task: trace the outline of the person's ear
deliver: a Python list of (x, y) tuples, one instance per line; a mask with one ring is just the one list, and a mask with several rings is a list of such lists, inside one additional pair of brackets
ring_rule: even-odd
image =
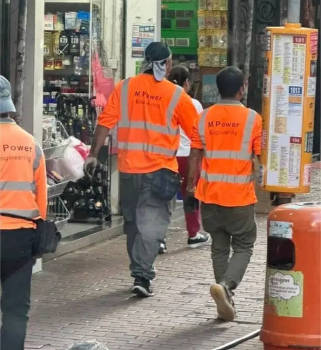
[(244, 89), (246, 89), (245, 84), (243, 84), (238, 91), (237, 95), (236, 96), (238, 95), (238, 98), (241, 99), (242, 99), (244, 95), (246, 90)]

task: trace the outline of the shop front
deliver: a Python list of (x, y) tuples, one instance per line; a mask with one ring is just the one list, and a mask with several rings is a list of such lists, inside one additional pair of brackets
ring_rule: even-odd
[(143, 0), (124, 3), (117, 1), (106, 2), (102, 0), (61, 1), (53, 0), (44, 0), (44, 38), (43, 103), (42, 134), (43, 146), (47, 159), (49, 209), (48, 214), (60, 225), (63, 239), (70, 241), (102, 230), (111, 224), (112, 214), (119, 214), (117, 156), (116, 131), (112, 130), (112, 136), (106, 141), (106, 145), (100, 154), (101, 164), (91, 180), (83, 176), (83, 159), (88, 152), (88, 147), (91, 143), (97, 117), (104, 106), (116, 82), (122, 77), (135, 75), (137, 65), (142, 61), (144, 48), (151, 42), (159, 38), (160, 1)]
[(215, 88), (216, 74), (221, 68), (227, 66), (228, 62), (229, 28), (229, 4), (227, 0), (220, 0), (202, 1), (194, 0), (162, 0), (162, 40), (170, 46), (173, 54), (174, 64), (184, 63), (189, 67), (194, 85), (191, 93), (194, 97), (201, 101), (204, 107), (206, 107), (216, 102), (219, 94)]
[[(111, 183), (111, 148), (108, 140), (106, 144), (105, 153), (100, 167), (96, 172), (93, 179), (84, 178), (83, 167), (83, 162), (88, 152), (88, 147), (91, 143), (98, 114), (113, 88), (114, 82), (113, 71), (105, 65), (104, 51), (102, 46), (103, 38), (101, 18), (104, 10), (102, 1), (59, 1), (45, 0), (44, 6), (43, 91), (42, 143), (47, 162), (48, 200), (48, 216), (54, 220), (60, 228), (63, 239), (95, 230), (101, 230), (101, 226), (111, 223), (111, 205), (110, 201)], [(104, 84), (105, 94), (100, 94), (100, 84)]]
[[(0, 22), (1, 52), (5, 52), (5, 45), (8, 45), (6, 60), (1, 57), (1, 72), (11, 80), (16, 107), (19, 100), (21, 105), (16, 116), (17, 122), (37, 139), (42, 144), (46, 158), (48, 190), (48, 217), (56, 222), (62, 234), (62, 243), (59, 248), (59, 254), (105, 239), (110, 236), (107, 231), (112, 235), (120, 232), (121, 220), (114, 215), (120, 215), (118, 194), (117, 145), (111, 142), (112, 138), (106, 139), (106, 145), (100, 154), (101, 164), (93, 179), (89, 181), (83, 177), (83, 162), (91, 143), (97, 118), (114, 86), (119, 80), (126, 76), (132, 76), (138, 73), (143, 57), (144, 48), (152, 41), (160, 40), (160, 0), (139, 0), (132, 2), (113, 0), (37, 0), (24, 1), (15, 0), (8, 1), (0, 1), (1, 11)], [(118, 228), (109, 230), (112, 216)]]
[[(1, 73), (6, 75), (12, 83), (16, 103), (18, 91), (21, 97), (22, 105), (16, 120), (41, 143), (46, 157), (48, 190), (48, 217), (56, 222), (62, 234), (62, 253), (95, 242), (89, 239), (80, 244), (78, 239), (107, 230), (111, 223), (111, 214), (118, 214), (118, 177), (116, 155), (112, 154), (111, 146), (108, 139), (101, 155), (101, 165), (91, 182), (83, 179), (83, 162), (91, 143), (97, 117), (115, 84), (123, 75), (122, 63), (123, 3), (115, 0), (108, 3), (102, 0), (51, 0), (22, 2), (13, 0), (9, 3), (5, 1), (0, 3), (1, 9), (6, 8), (11, 22), (5, 27), (5, 18), (1, 15), (1, 53), (4, 45), (10, 43), (10, 47), (7, 51), (8, 65), (1, 59)], [(25, 19), (24, 36), (19, 31), (23, 25)], [(100, 234), (100, 240), (109, 236)], [(41, 264), (37, 263), (36, 271), (41, 268)], [(24, 2), (26, 11), (22, 11)], [(7, 35), (10, 40), (5, 41)], [(68, 245), (68, 249), (63, 248)]]

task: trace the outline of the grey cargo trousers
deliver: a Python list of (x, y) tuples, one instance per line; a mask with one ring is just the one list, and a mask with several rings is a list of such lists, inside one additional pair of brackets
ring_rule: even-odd
[(155, 273), (153, 264), (159, 252), (160, 242), (164, 240), (171, 216), (169, 202), (158, 198), (151, 190), (151, 185), (152, 173), (138, 174), (120, 173), (120, 199), (122, 212), (124, 220), (124, 232), (127, 236), (127, 251), (129, 256), (131, 276), (135, 278), (143, 278), (151, 280), (155, 277)]
[[(215, 279), (217, 283), (224, 282), (231, 289), (235, 289), (241, 281), (244, 275), (253, 252), (253, 248), (257, 233), (255, 218), (254, 205), (241, 206), (237, 207), (225, 207), (214, 204), (208, 204), (202, 203), (201, 208), (202, 221), (204, 229), (211, 234), (212, 240), (212, 260)], [(231, 246), (233, 251), (231, 258), (230, 255)]]

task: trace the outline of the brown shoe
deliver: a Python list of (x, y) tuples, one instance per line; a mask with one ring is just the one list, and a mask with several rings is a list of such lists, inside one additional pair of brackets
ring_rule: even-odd
[(226, 287), (220, 284), (215, 284), (210, 287), (210, 293), (215, 302), (217, 306), (218, 317), (226, 321), (233, 321), (235, 317), (236, 314), (233, 300)]

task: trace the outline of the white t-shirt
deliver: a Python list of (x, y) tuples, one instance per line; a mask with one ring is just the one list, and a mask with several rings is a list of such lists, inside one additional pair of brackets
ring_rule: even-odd
[[(190, 145), (191, 143), (189, 139), (186, 135), (184, 131), (180, 128), (180, 144), (177, 152), (177, 156), (181, 157), (185, 157), (189, 156), (190, 152)], [(197, 100), (193, 98), (192, 97), (192, 101), (196, 109), (198, 114), (200, 114), (203, 110), (203, 108), (200, 102)]]

